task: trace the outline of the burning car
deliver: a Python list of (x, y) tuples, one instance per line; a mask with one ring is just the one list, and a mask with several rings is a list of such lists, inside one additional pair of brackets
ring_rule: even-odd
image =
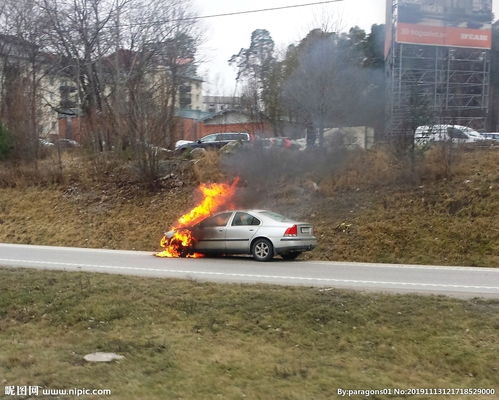
[(297, 258), (302, 252), (311, 250), (316, 247), (317, 241), (313, 234), (313, 228), (311, 224), (292, 220), (274, 212), (263, 210), (233, 210), (219, 212), (202, 220), (194, 225), (175, 228), (165, 234), (161, 244), (165, 251), (163, 256), (182, 257), (197, 257), (203, 254), (251, 254), (256, 261), (268, 261), (278, 254), (287, 261)]

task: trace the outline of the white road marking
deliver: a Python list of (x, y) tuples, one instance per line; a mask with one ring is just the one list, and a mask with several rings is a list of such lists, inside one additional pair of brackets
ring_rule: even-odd
[(251, 278), (310, 281), (324, 282), (345, 283), (376, 285), (407, 286), (440, 288), (459, 289), (474, 289), (499, 291), (499, 287), (462, 285), (438, 284), (425, 283), (403, 282), (373, 281), (336, 279), (330, 278), (300, 277), (292, 276), (269, 275), (249, 274), (244, 274), (217, 272), (201, 271), (178, 270), (158, 268), (140, 268), (105, 265), (84, 264), (74, 263), (52, 262), (12, 259), (0, 259), (0, 262), (8, 262), (34, 264), (47, 265), (56, 265), (72, 267), (118, 270), (148, 271), (153, 272), (173, 273), (177, 274), (204, 275)]
[(394, 264), (382, 264), (354, 262), (316, 261), (311, 260), (305, 262), (322, 265), (348, 265), (360, 267), (393, 268), (415, 269), (428, 270), (445, 270), (468, 271), (488, 271), (495, 272), (499, 273), (499, 268), (473, 267), (468, 267), (460, 266), (462, 267), (450, 266), (434, 266), (420, 265), (404, 264), (400, 265)]
[[(401, 268), (402, 265), (404, 269), (440, 270), (473, 271), (489, 271), (499, 273), (499, 268), (474, 267), (464, 266), (438, 266), (428, 265), (406, 264), (391, 264), (359, 262), (319, 261), (309, 260), (311, 261), (295, 261), (292, 263), (297, 264), (302, 263), (333, 266), (352, 266), (365, 267), (388, 268)], [(8, 244), (0, 243), (0, 247), (20, 247), (28, 249), (52, 250), (60, 250), (74, 252), (99, 252), (111, 254), (120, 254), (125, 255), (129, 254), (142, 255), (151, 255), (155, 252), (127, 250), (104, 249), (90, 248), (63, 247), (57, 246), (30, 245), (18, 244)], [(201, 262), (203, 259), (199, 259)]]

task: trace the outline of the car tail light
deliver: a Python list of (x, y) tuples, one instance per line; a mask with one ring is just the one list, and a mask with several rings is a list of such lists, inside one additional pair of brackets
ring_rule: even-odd
[(289, 228), (285, 231), (284, 236), (288, 236), (286, 237), (293, 236), (297, 236), (297, 225), (293, 225), (293, 226)]

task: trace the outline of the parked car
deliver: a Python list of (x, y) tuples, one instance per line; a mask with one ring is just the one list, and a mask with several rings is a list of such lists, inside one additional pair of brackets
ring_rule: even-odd
[(217, 149), (221, 148), (230, 142), (237, 141), (247, 142), (250, 140), (250, 136), (248, 133), (240, 132), (228, 132), (226, 133), (218, 133), (210, 134), (196, 141), (189, 141), (181, 140), (176, 142), (175, 150), (182, 151), (191, 150), (195, 148), (206, 148), (204, 149), (213, 148)]
[[(268, 261), (278, 255), (287, 260), (292, 260), (298, 257), (302, 252), (311, 250), (316, 247), (317, 241), (313, 234), (313, 228), (311, 224), (292, 220), (274, 212), (263, 210), (235, 210), (221, 212), (209, 217), (192, 227), (182, 228), (190, 231), (194, 240), (191, 248), (185, 249), (184, 254), (197, 252), (207, 254), (251, 254), (256, 261)], [(165, 233), (165, 237), (169, 240), (174, 237), (175, 230)]]
[(485, 133), (481, 133), (481, 136), (484, 137), (485, 140), (498, 141), (499, 141), (499, 132), (489, 132)]
[(468, 127), (457, 125), (430, 125), (426, 126), (421, 126), (416, 129), (414, 139), (416, 144), (422, 145), (434, 142), (439, 142), (450, 141), (454, 143), (473, 143), (486, 140), (479, 132), (478, 132)]
[(287, 137), (274, 137), (270, 138), (265, 138), (261, 139), (262, 143), (264, 149), (276, 149), (280, 148), (285, 149), (298, 149), (300, 146), (291, 139)]
[(42, 138), (39, 138), (38, 140), (41, 147), (46, 148), (51, 148), (55, 146), (54, 143), (51, 142), (46, 139)]

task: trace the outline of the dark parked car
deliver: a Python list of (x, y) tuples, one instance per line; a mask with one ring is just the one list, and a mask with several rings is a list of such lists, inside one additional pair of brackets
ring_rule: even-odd
[(250, 137), (248, 133), (226, 132), (228, 133), (218, 133), (210, 134), (204, 137), (197, 141), (188, 141), (182, 140), (177, 142), (175, 148), (178, 151), (182, 151), (191, 150), (197, 148), (201, 148), (208, 149), (210, 148), (219, 149), (231, 142), (237, 141), (246, 142), (250, 141)]
[(80, 144), (76, 141), (71, 139), (61, 138), (57, 140), (56, 139), (55, 144), (56, 146), (60, 146), (61, 149), (72, 149), (80, 147)]

